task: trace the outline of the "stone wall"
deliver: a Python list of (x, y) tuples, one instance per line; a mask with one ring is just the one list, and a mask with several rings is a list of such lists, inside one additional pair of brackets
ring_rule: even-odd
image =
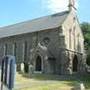
[[(59, 39), (58, 30), (58, 28), (56, 28), (51, 30), (46, 30), (38, 32), (31, 33), (20, 35), (4, 38), (0, 39), (0, 53), (1, 51), (0, 56), (1, 59), (4, 55), (4, 54), (11, 55), (15, 55), (16, 57), (17, 67), (18, 69), (16, 70), (21, 70), (20, 68), (21, 63), (24, 63), (29, 65), (31, 62), (34, 66), (35, 64), (35, 60), (38, 54), (39, 55), (40, 55), (42, 59), (43, 64), (42, 64), (44, 74), (45, 73), (56, 73), (58, 70), (58, 73), (61, 71), (56, 69), (60, 69), (60, 60), (59, 51), (58, 47), (60, 47), (60, 43), (61, 43)], [(37, 45), (41, 44), (43, 46), (47, 48), (47, 51), (43, 51), (42, 48), (41, 48)], [(31, 59), (31, 55), (34, 54), (33, 56), (35, 57)], [(49, 39), (49, 41), (45, 41), (45, 39)], [(54, 60), (51, 59), (54, 58)]]

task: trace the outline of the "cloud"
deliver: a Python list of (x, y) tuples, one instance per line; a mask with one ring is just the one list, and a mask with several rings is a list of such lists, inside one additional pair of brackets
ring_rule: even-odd
[[(46, 8), (51, 12), (59, 12), (63, 11), (68, 10), (68, 8), (69, 0), (42, 0), (43, 2), (43, 7)], [(76, 2), (76, 7), (78, 7), (78, 4)]]

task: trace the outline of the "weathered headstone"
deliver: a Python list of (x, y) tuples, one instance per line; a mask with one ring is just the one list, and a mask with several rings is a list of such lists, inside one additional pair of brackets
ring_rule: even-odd
[(81, 83), (77, 85), (74, 90), (85, 90), (85, 87), (83, 83)]
[(34, 72), (34, 68), (32, 64), (30, 64), (29, 67), (29, 77), (32, 77), (32, 75)]
[(24, 63), (21, 63), (21, 72), (24, 73)]
[(16, 68), (16, 62), (15, 57), (10, 55), (6, 55), (6, 57), (5, 55), (2, 61), (1, 72), (1, 90), (3, 90), (3, 85), (5, 85), (9, 90), (13, 90), (12, 89), (14, 86), (14, 81)]
[(17, 63), (17, 71), (20, 72), (21, 72), (21, 64), (19, 63)]

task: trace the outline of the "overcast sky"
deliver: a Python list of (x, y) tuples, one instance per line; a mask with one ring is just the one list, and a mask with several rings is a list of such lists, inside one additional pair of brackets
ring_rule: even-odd
[[(64, 11), (68, 9), (67, 7), (69, 2), (69, 0), (0, 0), (0, 27), (5, 26), (12, 24), (13, 24), (24, 21), (33, 19), (44, 16), (59, 12)], [(77, 14), (80, 22), (90, 22), (90, 0), (73, 0), (77, 3), (75, 5), (77, 9)]]

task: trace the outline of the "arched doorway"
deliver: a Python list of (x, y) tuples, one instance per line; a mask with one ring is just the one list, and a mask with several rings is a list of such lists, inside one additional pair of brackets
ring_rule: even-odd
[(77, 72), (78, 70), (78, 59), (76, 55), (75, 55), (73, 59), (73, 72)]
[(40, 56), (37, 56), (35, 66), (35, 71), (42, 71), (42, 61)]

